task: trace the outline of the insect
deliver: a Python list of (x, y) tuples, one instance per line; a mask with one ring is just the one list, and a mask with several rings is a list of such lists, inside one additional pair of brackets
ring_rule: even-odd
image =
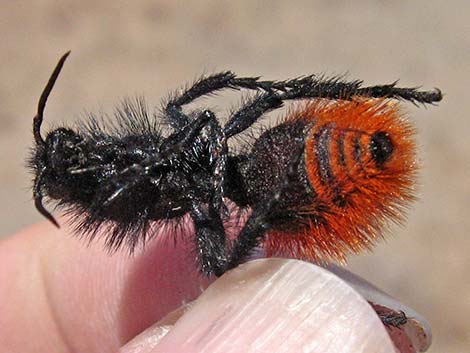
[[(100, 118), (93, 117), (74, 129), (59, 127), (42, 136), (41, 129), (46, 102), (69, 53), (65, 53), (57, 64), (39, 100), (37, 113), (33, 121), (35, 145), (29, 163), (34, 175), (33, 190), (35, 205), (39, 212), (58, 227), (57, 221), (43, 205), (43, 198), (55, 201), (58, 207), (72, 214), (78, 232), (93, 236), (104, 229), (107, 245), (114, 249), (126, 244), (132, 248), (149, 234), (155, 221), (176, 221), (188, 213), (194, 224), (194, 241), (202, 271), (206, 275), (220, 275), (244, 261), (257, 246), (263, 245), (269, 254), (292, 253), (299, 257), (322, 261), (343, 259), (347, 254), (371, 247), (388, 220), (400, 221), (405, 207), (413, 200), (413, 188), (416, 169), (413, 129), (400, 111), (399, 100), (419, 104), (431, 104), (442, 99), (441, 90), (421, 91), (415, 88), (398, 88), (396, 83), (366, 87), (359, 80), (347, 81), (341, 78), (326, 78), (313, 75), (282, 81), (266, 81), (256, 77), (240, 77), (229, 71), (203, 77), (191, 86), (170, 97), (162, 107), (163, 120), (169, 125), (171, 131), (163, 133), (155, 116), (150, 116), (144, 103), (127, 101), (116, 112), (116, 122), (108, 127)], [(211, 110), (197, 110), (186, 113), (183, 107), (201, 97), (224, 90), (249, 90), (257, 92), (228, 118), (227, 124), (222, 125)], [(300, 101), (278, 125), (267, 129), (250, 144), (238, 151), (228, 146), (228, 141), (253, 129), (253, 125), (268, 112), (280, 108), (286, 101)], [(228, 241), (223, 222), (229, 216), (225, 200), (230, 200), (241, 208), (252, 209), (236, 240)]]

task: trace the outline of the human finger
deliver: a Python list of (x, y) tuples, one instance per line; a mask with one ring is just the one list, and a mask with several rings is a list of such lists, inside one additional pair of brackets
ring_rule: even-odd
[(175, 243), (174, 238), (159, 239), (147, 245), (144, 251), (139, 250), (131, 256), (124, 250), (110, 255), (99, 239), (89, 244), (71, 236), (65, 227), (58, 230), (45, 222), (26, 229), (0, 243), (0, 312), (0, 345), (4, 351), (39, 352), (114, 352), (137, 334), (159, 320), (169, 312), (194, 299), (201, 293), (208, 282), (200, 273), (195, 263), (190, 243), (182, 237)]
[[(301, 261), (280, 259), (264, 259), (242, 265), (220, 278), (209, 287), (182, 316), (165, 323), (160, 323), (143, 333), (122, 349), (120, 353), (203, 352), (207, 353), (216, 352), (345, 352), (395, 352), (395, 348), (388, 334), (379, 318), (368, 302), (351, 287), (338, 277), (325, 269)], [(147, 345), (155, 333), (159, 333), (158, 338)], [(165, 327), (166, 332), (158, 331)]]

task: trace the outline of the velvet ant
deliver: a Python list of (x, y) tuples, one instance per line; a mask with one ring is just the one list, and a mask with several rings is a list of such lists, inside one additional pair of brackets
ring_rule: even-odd
[[(255, 247), (263, 245), (269, 255), (287, 253), (317, 261), (342, 260), (348, 253), (371, 247), (387, 220), (400, 221), (404, 209), (412, 200), (416, 167), (413, 128), (400, 111), (398, 100), (429, 105), (442, 99), (441, 90), (421, 91), (416, 88), (398, 88), (396, 83), (366, 87), (359, 80), (347, 81), (339, 77), (327, 78), (311, 75), (283, 81), (265, 81), (257, 77), (240, 77), (228, 71), (201, 78), (190, 87), (170, 97), (162, 109), (162, 118), (172, 130), (164, 135), (157, 117), (150, 114), (143, 101), (126, 101), (116, 112), (116, 121), (110, 125), (94, 115), (74, 129), (61, 127), (50, 131), (43, 140), (41, 129), (46, 102), (69, 52), (62, 56), (41, 95), (33, 122), (35, 145), (29, 163), (34, 175), (33, 195), (37, 210), (58, 227), (56, 220), (43, 206), (43, 197), (56, 201), (58, 207), (72, 214), (78, 232), (93, 236), (104, 227), (108, 246), (114, 249), (126, 242), (131, 248), (151, 234), (153, 222), (178, 220), (188, 213), (194, 224), (194, 239), (203, 274), (219, 276), (244, 261)], [(209, 95), (224, 89), (251, 90), (257, 93), (231, 115), (225, 125), (221, 124), (212, 111), (206, 109), (185, 113), (182, 108), (200, 97)], [(267, 129), (248, 146), (238, 152), (228, 146), (228, 140), (252, 129), (252, 125), (268, 112), (280, 108), (285, 101), (304, 100), (277, 125)], [(240, 208), (250, 209), (251, 213), (234, 242), (227, 240), (223, 222), (228, 216), (226, 200), (232, 201)]]

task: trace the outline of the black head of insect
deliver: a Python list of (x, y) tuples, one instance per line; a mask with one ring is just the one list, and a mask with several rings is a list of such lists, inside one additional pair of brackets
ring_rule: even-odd
[[(49, 184), (56, 180), (60, 180), (65, 181), (66, 174), (80, 166), (80, 160), (81, 150), (80, 146), (82, 139), (77, 133), (70, 129), (62, 128), (58, 128), (48, 133), (44, 141), (41, 140), (41, 146), (36, 149), (36, 154), (35, 159), (37, 162), (37, 168), (44, 169), (43, 178), (49, 179)], [(59, 183), (49, 190), (48, 195), (52, 198), (58, 198), (64, 194), (65, 190), (61, 190)]]

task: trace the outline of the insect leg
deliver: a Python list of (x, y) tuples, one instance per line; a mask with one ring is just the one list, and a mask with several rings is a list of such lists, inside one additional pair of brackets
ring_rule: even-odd
[(233, 246), (228, 257), (227, 266), (226, 270), (236, 267), (246, 259), (254, 248), (259, 245), (266, 232), (272, 228), (272, 222), (280, 219), (284, 217), (289, 217), (289, 210), (282, 210), (281, 203), (285, 192), (291, 184), (292, 180), (296, 175), (299, 163), (303, 155), (302, 151), (304, 147), (303, 145), (293, 152), (294, 158), (290, 165), (283, 182), (280, 187), (269, 195), (264, 201), (259, 204), (254, 206), (252, 213), (245, 224)]
[(194, 222), (196, 233), (196, 242), (202, 267), (203, 273), (208, 276), (215, 274), (217, 276), (222, 275), (225, 269), (226, 264), (225, 243), (226, 239), (224, 227), (218, 211), (210, 205), (208, 211), (206, 211), (204, 205), (196, 200), (192, 206), (191, 216)]
[(437, 88), (432, 91), (421, 91), (416, 88), (404, 88), (396, 87), (396, 82), (392, 84), (362, 87), (363, 82), (359, 80), (349, 81), (345, 81), (338, 78), (333, 78), (327, 79), (314, 76), (309, 76), (288, 81), (283, 84), (285, 92), (279, 94), (283, 100), (318, 98), (339, 99), (351, 100), (355, 96), (378, 98), (402, 99), (414, 103), (430, 104), (442, 100), (442, 92)]
[(225, 271), (229, 270), (237, 266), (245, 260), (253, 249), (258, 246), (265, 234), (272, 226), (272, 220), (282, 217), (282, 213), (277, 207), (280, 203), (283, 190), (276, 190), (267, 201), (257, 207), (254, 207), (252, 213), (245, 224), (233, 246), (228, 257), (227, 265)]
[(165, 114), (170, 121), (171, 125), (175, 128), (181, 127), (189, 123), (189, 118), (182, 111), (182, 106), (187, 104), (200, 97), (214, 92), (228, 86), (230, 81), (234, 79), (235, 76), (232, 72), (228, 71), (201, 78), (197, 81), (189, 88), (185, 90), (180, 94), (170, 99), (167, 103), (164, 109)]
[(442, 100), (442, 93), (437, 87), (432, 91), (421, 91), (416, 88), (404, 88), (396, 87), (396, 82), (391, 84), (366, 87), (359, 89), (356, 95), (372, 97), (377, 98), (384, 97), (389, 98), (400, 99), (411, 102), (415, 104), (419, 103), (426, 104), (431, 104), (438, 101)]
[(271, 110), (276, 109), (282, 106), (284, 100), (293, 100), (313, 98), (342, 99), (348, 100), (358, 96), (377, 98), (383, 97), (395, 99), (403, 99), (414, 103), (431, 104), (442, 99), (442, 95), (440, 90), (428, 91), (420, 91), (415, 88), (400, 88), (393, 84), (379, 86), (361, 87), (362, 81), (343, 81), (337, 78), (327, 79), (318, 78), (314, 76), (308, 76), (287, 81), (274, 82), (268, 81), (257, 81), (264, 84), (264, 88), (269, 88), (270, 90), (262, 94), (255, 97), (232, 116), (224, 128), (224, 132), (227, 138), (235, 135), (247, 129), (265, 113)]
[(224, 128), (224, 134), (228, 138), (242, 132), (248, 128), (260, 118), (265, 113), (271, 110), (276, 109), (281, 107), (283, 103), (281, 97), (276, 93), (271, 91), (254, 97), (249, 103), (244, 105), (243, 107), (233, 114), (227, 123)]
[(206, 110), (199, 114), (195, 121), (176, 132), (167, 139), (162, 146), (160, 160), (168, 160), (171, 156), (191, 147), (194, 142), (194, 138), (200, 133), (203, 128), (207, 128), (208, 139), (210, 151), (210, 158), (213, 163), (213, 170), (212, 177), (213, 191), (209, 201), (214, 209), (223, 210), (224, 206), (223, 199), (224, 193), (223, 189), (228, 151), (227, 140), (213, 112)]
[(214, 209), (223, 210), (224, 206), (223, 199), (224, 193), (223, 189), (228, 151), (227, 140), (213, 112), (206, 110), (199, 114), (195, 121), (181, 128), (167, 139), (162, 146), (160, 160), (168, 160), (171, 156), (191, 147), (194, 142), (194, 138), (200, 133), (203, 128), (207, 128), (206, 132), (210, 150), (210, 158), (213, 163), (212, 184), (214, 190), (209, 201)]
[(213, 113), (207, 110), (199, 114), (197, 118), (193, 122), (182, 127), (172, 134), (164, 141), (160, 147), (160, 154), (159, 159), (167, 159), (176, 153), (180, 153), (184, 149), (189, 147), (193, 143), (195, 138), (200, 132), (203, 128), (212, 122), (215, 118)]
[(402, 311), (398, 312), (392, 311), (393, 312), (381, 313), (379, 314), (379, 318), (380, 318), (384, 325), (398, 328), (406, 324), (408, 320), (408, 318), (404, 312)]
[[(151, 176), (151, 169), (159, 165), (164, 165), (171, 164), (171, 160), (177, 157), (178, 154), (193, 145), (195, 139), (204, 127), (212, 124), (216, 122), (214, 114), (209, 111), (203, 111), (192, 124), (188, 125), (172, 134), (162, 143), (158, 151), (138, 163), (135, 163), (119, 171), (113, 180), (109, 183), (108, 187), (110, 191), (109, 195), (103, 203), (104, 206), (108, 206), (124, 194), (125, 192), (139, 184), (142, 180), (146, 179), (156, 181)], [(218, 184), (222, 185), (223, 180)], [(77, 171), (82, 173), (82, 170)], [(223, 200), (221, 195), (220, 200)]]
[(171, 98), (166, 104), (163, 109), (167, 118), (169, 119), (171, 125), (175, 128), (181, 127), (189, 123), (190, 118), (182, 112), (182, 106), (190, 103), (196, 99), (206, 95), (212, 94), (219, 90), (228, 88), (235, 89), (270, 90), (273, 83), (272, 81), (259, 81), (259, 77), (252, 77), (238, 78), (232, 71), (227, 71), (204, 77), (198, 80), (189, 88)]

